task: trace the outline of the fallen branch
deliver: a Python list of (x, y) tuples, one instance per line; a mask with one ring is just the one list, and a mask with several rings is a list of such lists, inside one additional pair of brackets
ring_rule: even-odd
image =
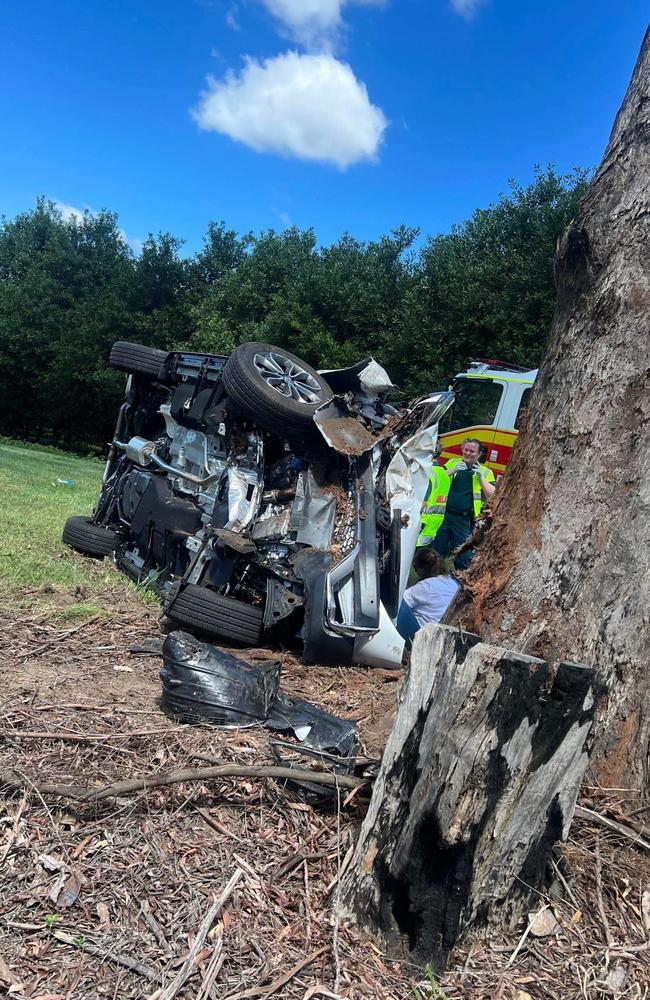
[(243, 876), (242, 868), (237, 868), (219, 897), (212, 905), (201, 924), (195, 940), (186, 957), (184, 962), (172, 983), (164, 989), (160, 995), (160, 1000), (174, 1000), (191, 974), (194, 961), (204, 942), (218, 914)]
[(215, 1000), (215, 995), (213, 992), (213, 988), (225, 959), (223, 947), (223, 935), (220, 935), (216, 940), (212, 956), (203, 976), (202, 986), (196, 996), (196, 1000)]
[(157, 983), (161, 983), (163, 977), (157, 971), (128, 956), (111, 950), (86, 939), (85, 935), (81, 932), (74, 934), (59, 929), (55, 929), (50, 932), (52, 937), (59, 941), (106, 960), (111, 961), (135, 972), (144, 978)]
[(603, 928), (608, 949), (611, 949), (615, 944), (607, 918), (603, 901), (602, 884), (602, 867), (600, 851), (600, 835), (597, 833), (596, 846), (596, 894), (598, 910)]
[(187, 768), (176, 771), (162, 772), (137, 778), (129, 779), (90, 789), (81, 786), (46, 783), (37, 784), (14, 771), (0, 772), (0, 787), (19, 789), (25, 788), (35, 790), (43, 795), (55, 795), (83, 802), (97, 802), (109, 798), (126, 795), (130, 793), (183, 782), (205, 781), (233, 777), (253, 777), (312, 782), (335, 787), (357, 788), (368, 783), (367, 779), (321, 771), (274, 766), (253, 766), (229, 764), (202, 768)]
[(574, 815), (578, 818), (596, 823), (621, 835), (632, 841), (635, 845), (650, 850), (650, 842), (632, 829), (624, 824), (610, 819), (595, 811), (585, 807), (580, 806), (576, 806)]
[(185, 731), (182, 726), (173, 729), (161, 728), (123, 733), (89, 734), (77, 734), (65, 732), (45, 731), (30, 731), (10, 730), (6, 729), (0, 732), (0, 738), (43, 740), (57, 740), (82, 744), (89, 743), (105, 742), (111, 740), (123, 740), (132, 738), (156, 735), (171, 735)]

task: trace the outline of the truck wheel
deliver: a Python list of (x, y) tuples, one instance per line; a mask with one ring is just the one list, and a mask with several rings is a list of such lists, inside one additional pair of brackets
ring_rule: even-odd
[(261, 343), (245, 343), (235, 349), (226, 363), (223, 373), (224, 388), (229, 397), (243, 413), (267, 429), (280, 434), (303, 433), (313, 427), (313, 416), (318, 407), (332, 399), (333, 393), (324, 378), (302, 360), (284, 349)]
[(118, 370), (147, 376), (153, 378), (158, 378), (161, 374), (161, 370), (169, 355), (168, 352), (143, 345), (126, 342), (116, 342), (111, 349), (109, 360), (110, 365)]
[(188, 627), (204, 633), (221, 637), (245, 646), (255, 646), (259, 644), (262, 631), (263, 609), (230, 597), (222, 595), (201, 586), (187, 584), (176, 598), (172, 599), (165, 613), (171, 619)]
[(117, 546), (119, 539), (117, 533), (107, 528), (93, 524), (90, 518), (79, 516), (72, 516), (66, 522), (62, 536), (62, 541), (75, 550), (83, 554), (101, 558), (112, 554)]

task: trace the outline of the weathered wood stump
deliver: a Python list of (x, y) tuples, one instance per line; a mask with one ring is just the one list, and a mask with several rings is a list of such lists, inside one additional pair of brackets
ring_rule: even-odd
[(355, 853), (341, 883), (341, 914), (375, 936), (391, 955), (443, 970), (449, 952), (463, 930), (476, 921), (511, 923), (530, 903), (531, 893), (541, 885), (553, 843), (566, 837), (588, 758), (588, 743), (598, 691), (592, 669), (564, 662), (553, 671), (545, 661), (479, 642), (478, 638), (445, 626), (430, 626), (416, 634), (409, 672)]

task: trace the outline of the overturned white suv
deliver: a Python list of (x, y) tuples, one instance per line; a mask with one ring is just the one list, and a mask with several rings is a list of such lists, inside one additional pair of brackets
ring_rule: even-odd
[(306, 661), (337, 664), (356, 662), (388, 667), (400, 664), (404, 644), (393, 624), (406, 583), (420, 527), (419, 515), (436, 441), (438, 420), (453, 402), (453, 394), (444, 391), (404, 406), (393, 406), (386, 401), (394, 387), (384, 369), (371, 358), (347, 369), (318, 372), (285, 349), (259, 343), (243, 343), (228, 357), (164, 351), (119, 341), (111, 350), (110, 365), (130, 374), (104, 473), (101, 495), (91, 517), (71, 517), (64, 526), (63, 541), (76, 550), (95, 557), (111, 556), (127, 575), (160, 591), (168, 618), (196, 632), (248, 646), (301, 638)]

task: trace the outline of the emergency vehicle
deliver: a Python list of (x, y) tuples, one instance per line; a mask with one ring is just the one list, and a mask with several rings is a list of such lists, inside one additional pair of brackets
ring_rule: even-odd
[(441, 452), (440, 461), (443, 463), (455, 457), (461, 457), (461, 444), (468, 436), (478, 439), (485, 448), (485, 458), (481, 460), (498, 476), (502, 474), (510, 460), (512, 449), (516, 441), (521, 418), (527, 405), (538, 370), (531, 370), (491, 359), (479, 359), (471, 363), (466, 371), (457, 375), (450, 386), (456, 396), (453, 406), (444, 416), (439, 425)]

